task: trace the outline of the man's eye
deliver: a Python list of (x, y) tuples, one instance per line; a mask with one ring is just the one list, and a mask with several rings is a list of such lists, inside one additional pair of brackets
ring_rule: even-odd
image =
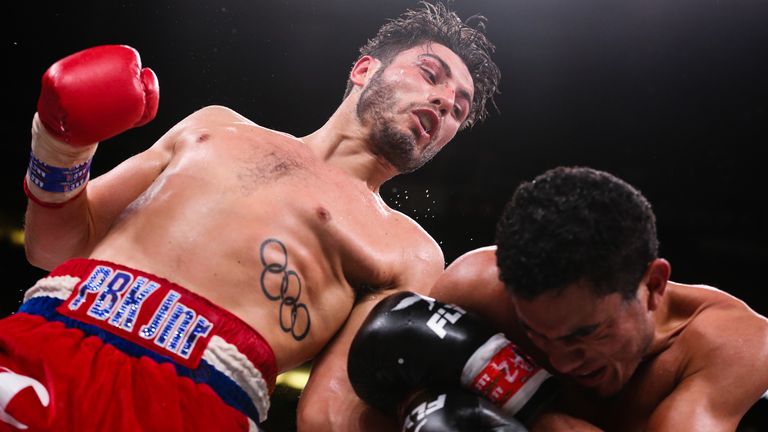
[(426, 68), (422, 68), (422, 69), (430, 82), (433, 84), (437, 83), (436, 82), (436, 74), (434, 73), (430, 70)]
[(526, 334), (529, 338), (530, 339), (535, 342), (538, 341), (543, 341), (543, 338), (542, 338), (537, 334), (534, 332), (530, 330), (525, 330)]

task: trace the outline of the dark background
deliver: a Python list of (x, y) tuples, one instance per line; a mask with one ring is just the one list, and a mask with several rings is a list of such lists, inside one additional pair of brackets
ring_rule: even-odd
[[(662, 255), (672, 262), (674, 281), (711, 284), (742, 298), (758, 312), (768, 315), (763, 272), (768, 260), (765, 181), (768, 114), (768, 2), (715, 0), (456, 0), (452, 6), (464, 17), (479, 13), (488, 17), (488, 34), (498, 47), (494, 56), (502, 71), (501, 94), (495, 98), (499, 109), (486, 122), (460, 134), (434, 161), (415, 173), (391, 180), (381, 190), (389, 204), (415, 218), (443, 247), (447, 264), (469, 249), (491, 244), (496, 218), (517, 184), (557, 165), (586, 165), (612, 172), (638, 187), (653, 203), (657, 216)], [(162, 133), (191, 112), (210, 103), (226, 105), (264, 126), (302, 136), (321, 126), (341, 100), (348, 72), (361, 46), (385, 20), (417, 5), (415, 0), (364, 1), (360, 0), (188, 1), (15, 3), (6, 6), (6, 69), (4, 130), (7, 159), (1, 172), (0, 276), (5, 284), (0, 317), (17, 309), (23, 290), (44, 273), (26, 263), (22, 248), (11, 241), (13, 231), (22, 228), (26, 200), (20, 187), (29, 153), (29, 127), (35, 108), (41, 75), (51, 63), (70, 53), (98, 44), (125, 43), (139, 49), (143, 62), (160, 76), (161, 99), (158, 117), (147, 126), (130, 131), (101, 145), (93, 164), (94, 177), (152, 144)], [(295, 394), (278, 388), (271, 417), (271, 430), (289, 430)], [(742, 424), (742, 430), (767, 430), (765, 399), (752, 410)]]

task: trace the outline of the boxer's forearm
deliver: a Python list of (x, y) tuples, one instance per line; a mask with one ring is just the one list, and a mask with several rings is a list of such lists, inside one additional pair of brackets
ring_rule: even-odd
[(343, 432), (372, 431), (377, 432), (395, 432), (400, 430), (395, 417), (391, 418), (369, 406), (356, 395), (349, 381), (347, 373), (347, 358), (350, 343), (361, 323), (382, 294), (372, 295), (369, 300), (358, 303), (348, 318), (344, 327), (313, 362), (310, 377), (299, 400), (297, 415), (298, 432), (322, 432), (326, 431)]
[(58, 209), (52, 209), (32, 204), (28, 205), (25, 220), (25, 250), (28, 261), (33, 265), (43, 269), (50, 270), (68, 258), (75, 256), (84, 256), (88, 248), (91, 229), (87, 221), (87, 204), (84, 196), (79, 196), (65, 207)]
[(299, 404), (297, 412), (297, 432), (357, 432), (361, 431), (380, 432), (400, 432), (400, 427), (396, 420), (368, 406), (351, 392), (338, 391), (344, 388), (333, 388), (330, 392), (326, 392), (309, 390), (304, 392), (299, 400)]
[(297, 428), (299, 432), (357, 432), (361, 431), (382, 432), (397, 432), (401, 429), (394, 417), (389, 417), (364, 403), (355, 393), (348, 380), (346, 370), (346, 348), (337, 345), (331, 347), (320, 356), (314, 360), (310, 377), (299, 400), (297, 415)]

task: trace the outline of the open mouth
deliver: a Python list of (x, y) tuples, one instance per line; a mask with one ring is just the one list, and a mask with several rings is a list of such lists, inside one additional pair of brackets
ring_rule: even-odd
[(598, 368), (594, 370), (583, 373), (577, 374), (573, 374), (572, 377), (581, 384), (586, 386), (590, 386), (598, 384), (602, 380), (608, 367), (604, 366)]
[(439, 119), (437, 115), (434, 111), (427, 109), (420, 109), (413, 112), (417, 118), (421, 129), (430, 139), (434, 134), (438, 128), (439, 124)]

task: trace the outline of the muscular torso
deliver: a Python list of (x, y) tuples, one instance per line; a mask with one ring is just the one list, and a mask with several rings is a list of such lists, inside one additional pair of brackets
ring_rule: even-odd
[(231, 111), (217, 111), (213, 120), (192, 122), (173, 136), (170, 162), (149, 188), (122, 212), (104, 238), (89, 256), (126, 265), (159, 275), (200, 294), (244, 320), (268, 340), (276, 355), (279, 370), (285, 370), (309, 360), (324, 346), (344, 322), (361, 290), (390, 288), (403, 284), (423, 254), (431, 253), (431, 239), (410, 220), (389, 208), (361, 181), (319, 159), (301, 140), (253, 125)]

